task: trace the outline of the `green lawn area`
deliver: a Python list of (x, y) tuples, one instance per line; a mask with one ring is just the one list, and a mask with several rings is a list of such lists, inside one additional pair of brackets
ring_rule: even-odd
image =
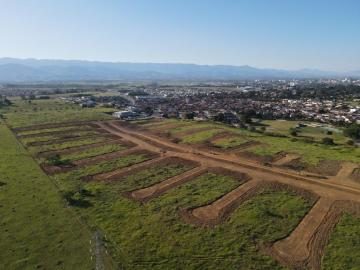
[(227, 149), (233, 148), (248, 142), (247, 138), (236, 136), (233, 137), (228, 137), (216, 140), (215, 142), (212, 142), (213, 145), (220, 148)]
[(350, 214), (344, 214), (340, 221), (336, 226), (330, 237), (329, 243), (326, 247), (322, 265), (322, 269), (332, 270), (353, 269), (359, 269), (360, 263), (360, 233), (360, 218), (354, 216)]
[(4, 124), (0, 122), (0, 160), (1, 182), (3, 183), (0, 187), (0, 215), (1, 219), (0, 226), (0, 259), (1, 269), (93, 269), (94, 265), (90, 258), (90, 246), (91, 232), (82, 224), (78, 222), (73, 211), (69, 209), (61, 198), (53, 183), (41, 170), (33, 159), (17, 141), (10, 131)]
[(41, 124), (56, 123), (78, 121), (80, 121), (111, 119), (112, 117), (104, 112), (112, 112), (115, 110), (101, 107), (91, 108), (82, 108), (79, 106), (74, 104), (66, 103), (62, 100), (58, 99), (40, 100), (34, 100), (30, 103), (27, 101), (16, 99), (11, 101), (13, 101), (14, 105), (1, 109), (0, 113), (4, 113), (6, 121), (12, 128), (29, 126)]

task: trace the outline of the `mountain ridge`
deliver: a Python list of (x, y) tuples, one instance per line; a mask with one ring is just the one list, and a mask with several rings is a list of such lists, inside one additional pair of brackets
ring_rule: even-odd
[(78, 60), (57, 60), (26, 58), (28, 59), (6, 58), (0, 58), (0, 82), (7, 82), (64, 81), (110, 80), (172, 80), (233, 80), (256, 79), (288, 79), (321, 78), (340, 77), (349, 76), (360, 77), (360, 71), (342, 72), (330, 72), (313, 69), (290, 70), (257, 68), (246, 65), (239, 66), (231, 65), (206, 65), (179, 63), (143, 63), (121, 62), (109, 62)]

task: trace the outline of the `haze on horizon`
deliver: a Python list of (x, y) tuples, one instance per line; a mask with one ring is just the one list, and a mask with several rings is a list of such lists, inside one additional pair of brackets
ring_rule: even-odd
[(78, 59), (117, 62), (192, 63), (201, 64), (248, 65), (261, 68), (294, 69), (312, 68), (331, 71), (341, 71), (360, 70), (360, 37), (358, 33), (360, 25), (360, 2), (355, 0), (337, 1), (333, 0), (303, 1), (267, 0), (244, 0), (240, 1), (224, 0), (178, 0), (168, 1), (164, 0), (150, 1), (143, 0), (121, 1), (111, 0), (105, 1), (65, 0), (61, 1), (39, 0), (0, 0), (1, 7), (0, 14), (0, 34), (2, 38), (0, 45), (0, 57), (55, 59)]

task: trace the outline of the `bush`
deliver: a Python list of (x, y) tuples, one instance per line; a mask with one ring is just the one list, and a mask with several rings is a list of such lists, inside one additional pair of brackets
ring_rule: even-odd
[(352, 140), (348, 140), (347, 143), (347, 145), (353, 146), (354, 145), (354, 141)]
[(326, 137), (322, 139), (322, 143), (328, 145), (334, 145), (335, 144), (333, 139), (328, 137)]
[(360, 125), (354, 123), (354, 124), (351, 125), (343, 131), (344, 135), (354, 139), (360, 139)]
[(295, 130), (291, 130), (290, 133), (291, 136), (297, 137), (298, 136), (298, 132)]
[(70, 164), (70, 160), (65, 160), (61, 159), (61, 157), (57, 154), (52, 156), (51, 156), (46, 159), (45, 163), (48, 165), (53, 166), (57, 166), (66, 165)]

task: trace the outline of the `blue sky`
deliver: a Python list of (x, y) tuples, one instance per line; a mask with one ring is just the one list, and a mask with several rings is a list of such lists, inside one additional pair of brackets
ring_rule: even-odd
[(360, 0), (184, 0), (4, 0), (0, 0), (0, 57), (67, 59), (80, 59), (110, 61), (155, 62), (248, 65), (264, 68), (279, 68), (290, 69), (313, 68), (342, 71), (353, 70), (360, 70)]

